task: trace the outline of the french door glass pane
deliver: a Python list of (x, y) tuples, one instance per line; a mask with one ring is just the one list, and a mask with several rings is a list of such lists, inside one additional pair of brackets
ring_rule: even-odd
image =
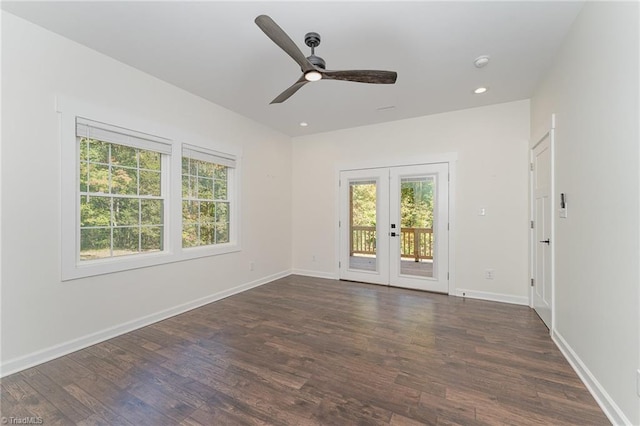
[(349, 186), (350, 218), (350, 245), (349, 268), (353, 269), (371, 271), (377, 271), (377, 251), (376, 242), (377, 236), (376, 232), (377, 214), (376, 208), (377, 202), (377, 186), (375, 181), (351, 181)]
[(400, 244), (400, 259), (401, 265), (400, 274), (424, 277), (434, 277), (434, 235), (433, 230), (434, 219), (435, 189), (436, 185), (435, 176), (428, 176), (406, 177), (401, 179), (400, 204), (401, 221)]

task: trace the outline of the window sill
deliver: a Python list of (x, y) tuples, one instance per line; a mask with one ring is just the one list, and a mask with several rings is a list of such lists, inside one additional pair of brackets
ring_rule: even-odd
[(170, 251), (142, 254), (105, 259), (86, 261), (77, 264), (73, 267), (62, 271), (61, 281), (67, 281), (143, 268), (172, 263), (191, 260), (205, 257), (209, 257), (242, 251), (240, 245), (230, 243), (217, 246), (196, 247), (181, 249), (179, 253), (171, 253)]

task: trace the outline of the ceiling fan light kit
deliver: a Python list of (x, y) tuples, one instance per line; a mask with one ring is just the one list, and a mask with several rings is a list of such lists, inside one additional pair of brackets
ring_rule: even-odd
[(307, 58), (286, 33), (267, 15), (260, 15), (255, 20), (256, 24), (270, 39), (290, 56), (301, 68), (303, 74), (295, 83), (274, 99), (271, 103), (281, 103), (285, 101), (307, 83), (324, 79), (379, 84), (395, 84), (397, 77), (397, 73), (392, 71), (366, 70), (357, 70), (335, 71), (326, 70), (326, 64), (324, 59), (315, 55), (315, 49), (320, 43), (321, 39), (318, 33), (310, 32), (305, 35), (305, 44), (311, 48), (311, 55)]
[(321, 78), (322, 80), (322, 74), (316, 71), (309, 71), (304, 74), (305, 79), (310, 82), (317, 81), (319, 81)]

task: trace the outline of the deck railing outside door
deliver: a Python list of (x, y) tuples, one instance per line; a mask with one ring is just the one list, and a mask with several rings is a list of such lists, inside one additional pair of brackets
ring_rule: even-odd
[[(420, 228), (402, 227), (400, 237), (401, 257), (406, 258), (412, 258), (417, 262), (422, 259), (433, 259), (433, 232), (432, 228)], [(373, 226), (351, 226), (351, 246), (350, 255), (359, 254), (372, 255), (376, 255), (376, 228)]]

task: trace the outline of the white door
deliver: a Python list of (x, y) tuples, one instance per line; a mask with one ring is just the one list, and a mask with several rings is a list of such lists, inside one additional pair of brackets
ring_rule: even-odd
[(449, 200), (447, 163), (394, 167), (340, 172), (340, 279), (350, 280), (439, 292), (448, 293), (448, 214)]
[(387, 230), (389, 219), (389, 175), (388, 169), (370, 169), (340, 172), (340, 279), (379, 284), (388, 284), (389, 276), (389, 234)]
[(551, 244), (555, 243), (551, 240), (552, 226), (552, 205), (551, 190), (552, 178), (550, 134), (548, 134), (532, 149), (532, 162), (533, 166), (532, 175), (532, 219), (533, 223), (532, 236), (532, 277), (533, 281), (532, 292), (532, 301), (533, 307), (549, 329), (552, 325), (552, 277)]

